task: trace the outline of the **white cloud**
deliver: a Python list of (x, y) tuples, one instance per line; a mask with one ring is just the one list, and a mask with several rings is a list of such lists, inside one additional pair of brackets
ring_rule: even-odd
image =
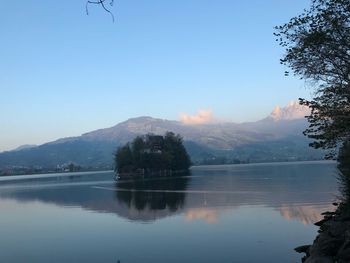
[(185, 124), (190, 125), (202, 124), (213, 123), (215, 120), (213, 114), (211, 110), (207, 110), (204, 109), (200, 110), (199, 110), (196, 115), (190, 115), (186, 113), (181, 113), (180, 116), (180, 121)]

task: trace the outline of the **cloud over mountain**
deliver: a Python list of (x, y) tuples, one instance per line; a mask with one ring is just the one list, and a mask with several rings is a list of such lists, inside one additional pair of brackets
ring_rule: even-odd
[(213, 115), (212, 110), (201, 109), (194, 115), (190, 115), (186, 113), (181, 113), (180, 116), (180, 120), (183, 124), (192, 125), (204, 124), (213, 123), (215, 120)]

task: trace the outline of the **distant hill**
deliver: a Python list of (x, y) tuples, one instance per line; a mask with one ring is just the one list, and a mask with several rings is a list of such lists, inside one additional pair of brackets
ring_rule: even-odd
[(129, 119), (114, 126), (89, 132), (77, 137), (64, 138), (41, 145), (0, 153), (0, 168), (19, 167), (42, 167), (54, 169), (67, 163), (74, 163), (89, 169), (105, 169), (112, 168), (113, 162), (113, 153), (118, 146), (132, 140), (138, 135), (150, 133), (162, 135), (168, 131), (181, 134), (184, 139), (184, 143), (194, 163), (198, 164), (202, 163), (213, 164), (221, 163), (256, 162), (299, 160), (313, 160), (322, 158), (323, 153), (312, 149), (308, 147), (309, 141), (302, 135), (302, 131), (308, 126), (307, 122), (303, 116), (307, 114), (306, 109), (294, 103), (290, 103), (286, 108), (275, 108), (271, 115), (260, 121), (245, 123), (231, 123), (233, 122), (190, 125), (177, 121), (173, 121), (148, 117), (141, 117)]
[(16, 151), (27, 149), (36, 147), (38, 145), (28, 144), (24, 144), (26, 145), (22, 145), (18, 147), (15, 149), (13, 150)]

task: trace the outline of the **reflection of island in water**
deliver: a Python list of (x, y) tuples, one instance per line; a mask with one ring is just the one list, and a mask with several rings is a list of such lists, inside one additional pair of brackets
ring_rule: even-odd
[(185, 199), (185, 191), (190, 177), (186, 176), (178, 178), (173, 178), (141, 180), (132, 180), (125, 182), (121, 181), (116, 183), (116, 187), (119, 191), (116, 191), (116, 196), (119, 202), (122, 202), (127, 204), (129, 208), (133, 207), (138, 210), (142, 210), (146, 209), (155, 210), (169, 209), (171, 211), (177, 211), (178, 209), (183, 207)]
[[(0, 203), (2, 198), (13, 199), (22, 202), (40, 201), (46, 203), (52, 203), (65, 207), (80, 207), (87, 210), (102, 213), (112, 213), (132, 221), (151, 222), (158, 219), (179, 214), (183, 214), (185, 220), (190, 221), (199, 220), (212, 224), (218, 222), (224, 213), (229, 213), (242, 206), (266, 206), (274, 209), (287, 219), (297, 219), (305, 224), (309, 224), (318, 221), (320, 213), (333, 208), (328, 206), (333, 200), (332, 193), (336, 192), (336, 179), (329, 176), (330, 170), (325, 166), (315, 171), (315, 176), (305, 175), (293, 165), (290, 169), (283, 166), (283, 176), (278, 170), (274, 171), (267, 167), (259, 167), (259, 173), (247, 171), (241, 167), (239, 173), (235, 174), (228, 169), (223, 171), (204, 169), (196, 169), (192, 171), (192, 176), (169, 177), (136, 181), (126, 181), (114, 182), (110, 180), (103, 180), (109, 177), (87, 181), (75, 181), (76, 184), (58, 182), (50, 186), (43, 184), (33, 188), (20, 187), (10, 188), (0, 188)], [(311, 172), (304, 169), (306, 174)]]
[(115, 195), (118, 201), (121, 206), (127, 206), (129, 210), (128, 219), (135, 220), (140, 220), (144, 219), (146, 221), (173, 214), (177, 211), (184, 209), (186, 195), (186, 191), (190, 178), (189, 173), (179, 177), (171, 178), (171, 177), (155, 179), (121, 181), (116, 183), (116, 188)]

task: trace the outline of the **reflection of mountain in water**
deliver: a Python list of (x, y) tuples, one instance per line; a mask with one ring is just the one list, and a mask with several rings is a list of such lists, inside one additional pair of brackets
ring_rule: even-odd
[(208, 224), (214, 224), (218, 223), (219, 219), (220, 216), (224, 213), (230, 211), (232, 211), (233, 207), (229, 208), (224, 208), (220, 207), (222, 208), (196, 208), (188, 209), (185, 214), (185, 218), (187, 221), (191, 221), (200, 220), (205, 222)]
[(261, 205), (275, 208), (284, 217), (288, 219), (295, 218), (306, 224), (318, 221), (318, 215), (329, 208), (324, 206), (332, 202), (337, 189), (336, 180), (332, 175), (335, 165), (324, 163), (302, 164), (279, 164), (262, 165), (218, 166), (192, 168), (192, 176), (183, 176), (172, 178), (151, 179), (142, 181), (132, 181), (114, 182), (110, 179), (113, 173), (101, 175), (99, 180), (94, 179), (88, 180), (68, 178), (72, 181), (62, 183), (60, 180), (47, 186), (47, 181), (36, 186), (34, 181), (29, 184), (36, 188), (18, 187), (5, 187), (0, 185), (0, 198), (12, 198), (21, 202), (37, 200), (62, 206), (80, 207), (91, 211), (113, 213), (128, 220), (148, 222), (161, 218), (182, 213), (186, 220), (202, 220), (208, 223), (214, 223), (218, 221), (223, 213), (231, 212), (235, 208), (247, 205)]
[(312, 224), (319, 221), (324, 218), (321, 214), (322, 213), (326, 211), (334, 211), (335, 207), (331, 205), (302, 205), (298, 206), (283, 206), (277, 209), (281, 214), (283, 217), (289, 220), (296, 219), (306, 225), (308, 224)]

